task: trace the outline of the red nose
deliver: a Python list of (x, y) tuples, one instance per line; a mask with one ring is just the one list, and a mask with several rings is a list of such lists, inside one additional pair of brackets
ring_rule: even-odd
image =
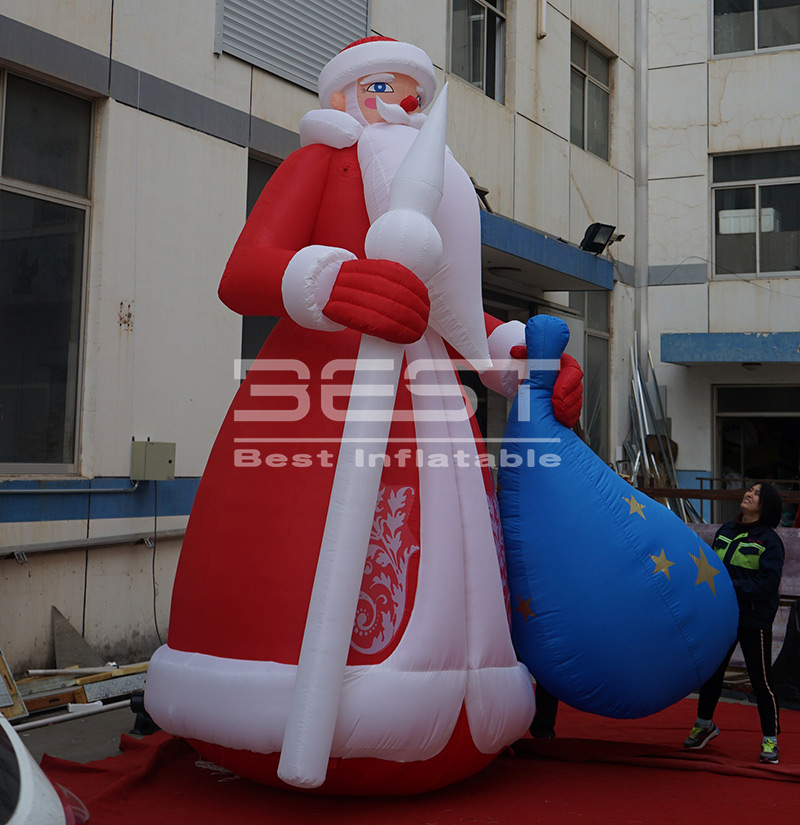
[(400, 106), (408, 113), (412, 112), (418, 107), (419, 103), (418, 99), (414, 95), (409, 95), (400, 102)]

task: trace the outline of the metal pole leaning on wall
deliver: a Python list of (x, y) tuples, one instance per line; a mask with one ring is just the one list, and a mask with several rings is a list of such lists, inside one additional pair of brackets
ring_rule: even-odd
[(101, 713), (119, 709), (126, 707), (130, 707), (130, 699), (98, 706), (92, 705), (87, 705), (85, 710), (77, 710), (51, 717), (24, 723), (12, 726), (16, 732), (44, 727), (94, 715)]
[[(667, 420), (665, 408), (662, 402), (660, 388), (657, 380), (654, 366), (652, 356), (648, 349), (648, 356), (653, 383), (658, 404), (659, 416), (663, 424), (664, 436), (669, 464), (669, 468), (674, 486), (680, 488), (677, 472), (675, 458), (672, 451), (670, 434), (667, 429)], [(683, 499), (679, 498), (678, 503), (683, 520), (688, 522), (687, 513), (687, 504)]]

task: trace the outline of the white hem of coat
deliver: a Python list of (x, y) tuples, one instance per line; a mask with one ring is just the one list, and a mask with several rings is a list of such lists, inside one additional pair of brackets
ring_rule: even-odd
[[(527, 701), (532, 718), (534, 703), (529, 671), (521, 664), (477, 670), (397, 671), (384, 663), (346, 668), (331, 755), (340, 758), (372, 757), (401, 762), (428, 760), (441, 752), (451, 737), (463, 704), (472, 705), (472, 715), (488, 714), (479, 727), (486, 732), (475, 743), (480, 752), (493, 754), (525, 733), (531, 719), (518, 711)], [(145, 697), (147, 710), (159, 726), (178, 736), (210, 742), (229, 748), (267, 754), (281, 751), (295, 680), (296, 666), (272, 662), (232, 659), (176, 650), (164, 645), (156, 651), (150, 662)], [(499, 694), (506, 698), (502, 704), (490, 699)], [(505, 714), (504, 707), (515, 709)]]

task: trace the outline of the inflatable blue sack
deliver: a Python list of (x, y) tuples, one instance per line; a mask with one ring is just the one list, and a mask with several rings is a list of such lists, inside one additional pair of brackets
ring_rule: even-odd
[(553, 417), (551, 394), (569, 332), (564, 321), (547, 315), (530, 318), (525, 331), (530, 374), (521, 386), (508, 421), (499, 468), (499, 498), (507, 558), (512, 611), (512, 635), (518, 655), (538, 681), (559, 699), (581, 710), (616, 718), (636, 718), (658, 712), (699, 688), (713, 674), (737, 636), (738, 607), (731, 581), (719, 558), (677, 516), (624, 481), (583, 442)]

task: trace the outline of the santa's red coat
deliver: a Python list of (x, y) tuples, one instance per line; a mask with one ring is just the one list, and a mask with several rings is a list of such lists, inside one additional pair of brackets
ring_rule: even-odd
[[(276, 171), (253, 210), (231, 256), (219, 288), (220, 297), (231, 309), (244, 315), (282, 316), (233, 400), (210, 455), (187, 528), (174, 587), (168, 645), (154, 657), (148, 680), (148, 708), (164, 728), (200, 741), (205, 753), (243, 774), (272, 782), (278, 753), (255, 753), (256, 746), (194, 732), (192, 715), (213, 714), (218, 708), (194, 706), (184, 686), (195, 683), (200, 696), (203, 667), (221, 662), (268, 663), (273, 669), (297, 664), (344, 421), (330, 407), (345, 411), (348, 369), (330, 374), (332, 361), (357, 358), (360, 335), (351, 330), (325, 332), (303, 328), (286, 316), (281, 290), (285, 270), (297, 251), (314, 244), (344, 248), (362, 259), (368, 223), (356, 148), (336, 149), (317, 144), (296, 151)], [(403, 590), (384, 617), (372, 614), (377, 579), (365, 583), (348, 663), (353, 668), (385, 662), (402, 640), (414, 609), (421, 553), (436, 553), (436, 547), (420, 547), (420, 472), (414, 461), (390, 461), (383, 471), (375, 525), (391, 522), (391, 539), (399, 557), (391, 587)], [(394, 762), (390, 747), (378, 760), (337, 759), (323, 791), (400, 792), (438, 786), (473, 773), (493, 756), (478, 750), (462, 705), (447, 745), (436, 756), (410, 762), (407, 750)], [(395, 409), (397, 414), (390, 430), (391, 455), (418, 449), (411, 392), (401, 379)], [(515, 683), (519, 734), (526, 728), (533, 706), (516, 675), (508, 675)], [(459, 667), (458, 654), (433, 647), (422, 658), (429, 669)], [(231, 688), (227, 702), (237, 705), (237, 683), (249, 678), (243, 672), (215, 682), (204, 703), (225, 683)], [(480, 505), (490, 511), (494, 501), (491, 473), (482, 469), (486, 500)], [(493, 598), (503, 600), (502, 562), (494, 564)], [(485, 454), (473, 417), (474, 450)], [(484, 551), (495, 559), (498, 548), (493, 541)], [(336, 385), (346, 389), (331, 401), (330, 390)], [(462, 601), (443, 611), (466, 609)], [(500, 322), (487, 318), (488, 332)], [(165, 666), (167, 654), (179, 658)]]

